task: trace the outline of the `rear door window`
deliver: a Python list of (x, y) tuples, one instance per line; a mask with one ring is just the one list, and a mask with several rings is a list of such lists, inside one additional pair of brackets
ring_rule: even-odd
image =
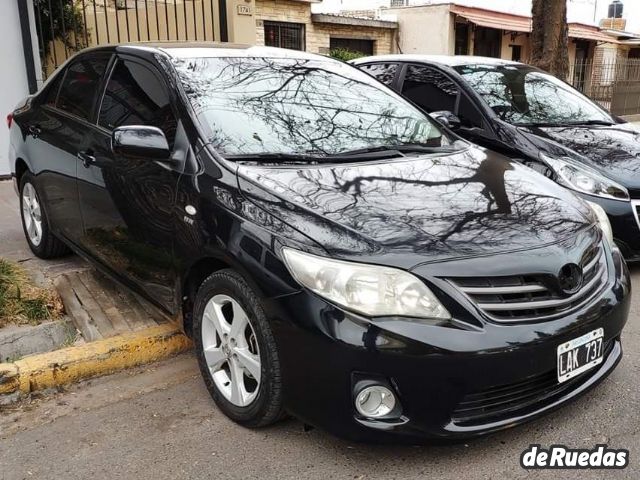
[(100, 84), (110, 58), (110, 54), (84, 55), (68, 67), (57, 98), (56, 107), (61, 110), (90, 121), (92, 116), (93, 108)]
[(360, 69), (372, 76), (382, 83), (390, 87), (392, 86), (395, 79), (398, 68), (398, 64), (392, 63), (376, 63), (374, 64), (369, 64), (361, 66), (360, 65)]
[(52, 79), (50, 83), (47, 87), (44, 93), (42, 104), (48, 106), (55, 107), (63, 77), (64, 77), (64, 72), (60, 72), (56, 77)]
[(118, 61), (108, 82), (102, 102), (98, 120), (99, 125), (109, 130), (122, 126), (140, 125), (153, 126), (160, 128), (166, 136), (170, 146), (174, 143), (177, 121), (172, 109), (169, 95), (165, 86), (158, 76), (149, 68), (135, 61), (125, 60)]

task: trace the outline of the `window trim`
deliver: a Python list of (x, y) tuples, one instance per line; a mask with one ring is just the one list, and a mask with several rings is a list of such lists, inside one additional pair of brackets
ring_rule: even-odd
[[(91, 52), (89, 53), (83, 54), (67, 65), (64, 71), (59, 74), (63, 75), (56, 97), (56, 101), (54, 106), (48, 105), (42, 105), (43, 108), (51, 109), (68, 117), (94, 126), (94, 121), (97, 116), (96, 105), (100, 92), (101, 86), (109, 70), (115, 56), (113, 52)], [(84, 118), (71, 112), (69, 112), (58, 107), (59, 94), (66, 79), (70, 68), (77, 63), (88, 58), (98, 57), (101, 56), (107, 56), (109, 57), (106, 63), (105, 71), (102, 75), (100, 80), (98, 83), (98, 93), (94, 96), (89, 118)]]

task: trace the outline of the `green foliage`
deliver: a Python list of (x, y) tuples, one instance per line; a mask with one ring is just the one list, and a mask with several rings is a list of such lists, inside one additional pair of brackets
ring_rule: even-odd
[(347, 62), (348, 61), (366, 56), (360, 52), (354, 51), (344, 48), (336, 48), (330, 51), (330, 57)]
[[(82, 10), (82, 2), (78, 3), (77, 0), (33, 0), (35, 9), (36, 19), (36, 25), (40, 41), (40, 55), (43, 60), (47, 57), (50, 52), (52, 40), (61, 40), (69, 50), (76, 51), (86, 47), (89, 39), (84, 36), (84, 26)], [(90, 5), (92, 1), (88, 0), (85, 4)]]
[(62, 304), (53, 290), (42, 289), (34, 286), (28, 282), (26, 273), (16, 265), (0, 258), (0, 327), (10, 323), (38, 323), (49, 319), (58, 317), (62, 312)]

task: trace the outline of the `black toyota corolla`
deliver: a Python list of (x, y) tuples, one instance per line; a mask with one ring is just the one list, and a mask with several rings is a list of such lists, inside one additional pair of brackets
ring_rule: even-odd
[(615, 368), (622, 356), (620, 336), (629, 311), (630, 285), (625, 263), (612, 241), (606, 216), (535, 171), (465, 142), (440, 129), (429, 117), (362, 71), (321, 56), (267, 48), (232, 46), (130, 46), (93, 48), (70, 59), (40, 90), (9, 115), (12, 161), (26, 238), (34, 254), (46, 259), (74, 250), (99, 268), (179, 319), (195, 343), (203, 378), (219, 409), (242, 426), (261, 427), (277, 421), (285, 412), (344, 437), (361, 440), (392, 441), (469, 437), (517, 425), (559, 407), (595, 386)]
[(519, 63), (491, 58), (458, 56), (392, 55), (359, 59), (353, 62), (399, 92), (425, 110), (448, 124), (458, 134), (471, 141), (519, 160), (575, 192), (588, 201), (596, 203), (606, 211), (612, 224), (615, 240), (628, 261), (640, 260), (640, 151), (640, 130), (617, 118), (564, 82), (537, 68)]

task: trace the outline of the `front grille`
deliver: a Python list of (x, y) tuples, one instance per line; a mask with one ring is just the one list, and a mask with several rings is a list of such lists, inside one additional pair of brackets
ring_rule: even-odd
[(522, 322), (547, 320), (561, 315), (565, 315), (583, 305), (601, 291), (607, 280), (607, 264), (603, 244), (597, 244), (585, 251), (580, 262), (583, 272), (583, 285), (578, 292), (570, 296), (563, 296), (555, 286), (556, 278), (551, 275), (524, 275), (493, 277), (464, 277), (450, 278), (449, 281), (475, 303), (482, 312), (492, 319), (502, 322)]
[[(538, 408), (550, 403), (563, 394), (577, 387), (586, 381), (598, 371), (599, 366), (563, 383), (558, 383), (556, 369), (514, 384), (500, 386), (466, 395), (457, 406), (452, 415), (453, 422), (460, 425), (477, 425), (512, 417), (524, 413), (527, 409)], [(615, 341), (611, 340), (605, 345), (604, 358), (608, 357), (612, 350)]]

